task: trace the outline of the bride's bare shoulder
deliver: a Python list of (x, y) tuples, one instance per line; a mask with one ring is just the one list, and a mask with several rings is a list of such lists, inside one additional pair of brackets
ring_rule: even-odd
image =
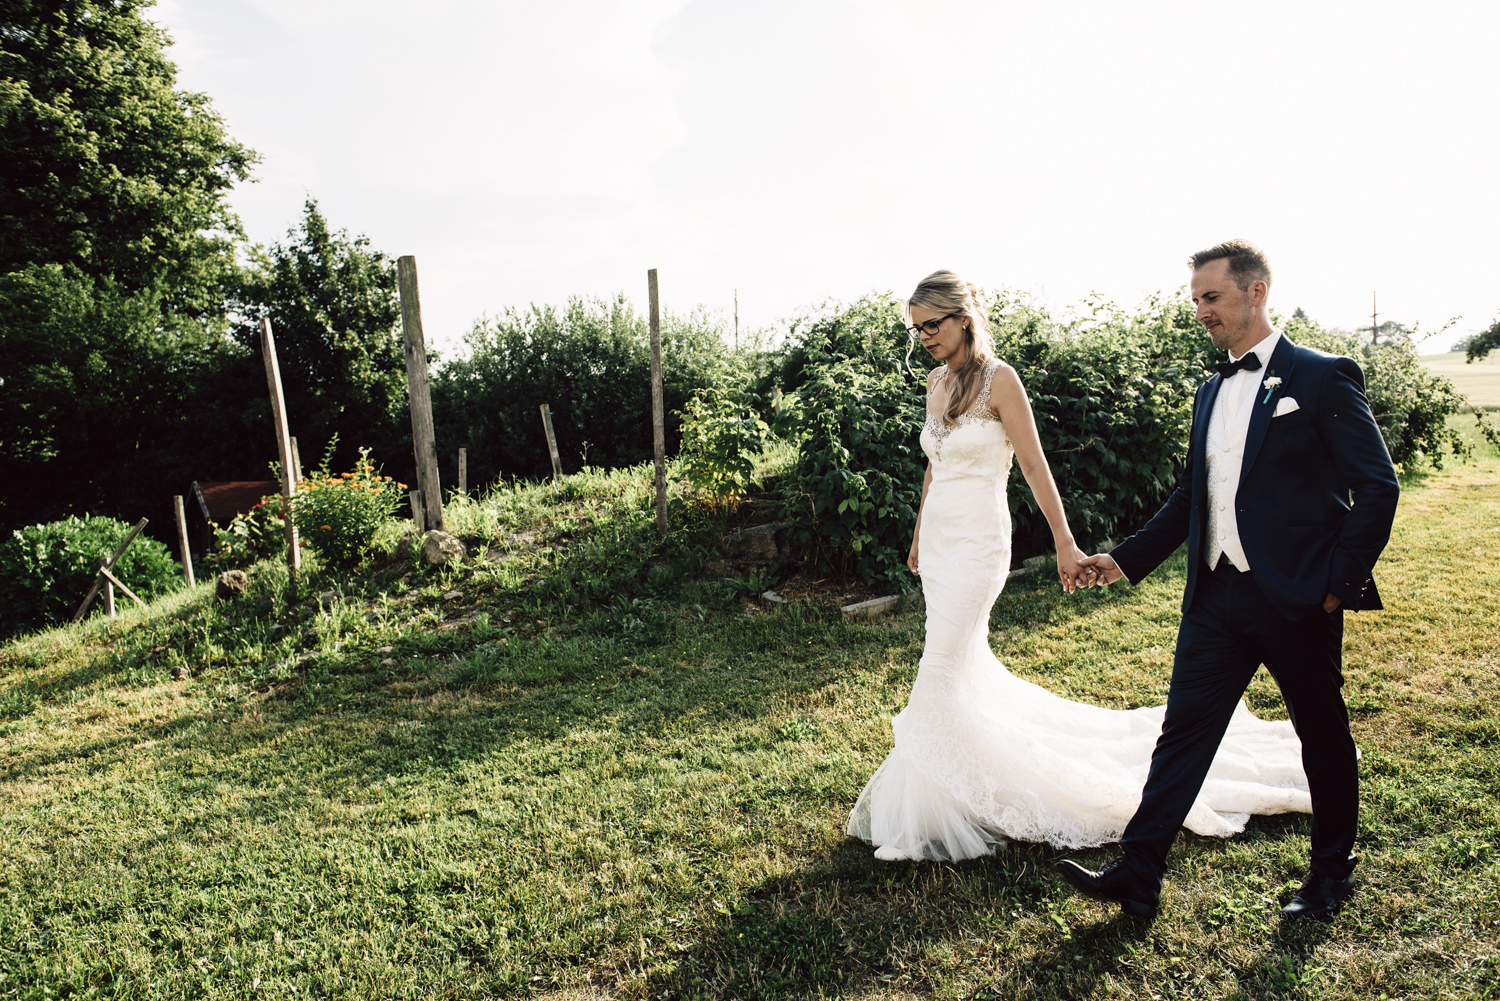
[(1026, 400), (1026, 394), (1018, 373), (1012, 366), (1003, 360), (997, 359), (992, 365), (990, 376), (990, 390), (989, 401), (990, 409), (998, 415), (1003, 402), (1013, 399)]

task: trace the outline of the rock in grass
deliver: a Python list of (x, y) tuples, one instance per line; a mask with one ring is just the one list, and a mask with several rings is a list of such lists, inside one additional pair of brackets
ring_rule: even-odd
[(721, 542), (721, 547), (725, 553), (743, 560), (771, 562), (786, 558), (790, 548), (785, 524), (775, 523), (751, 527), (725, 536)]
[(444, 593), (441, 598), (445, 601), (452, 601), (460, 599), (463, 595), (461, 591), (455, 590)]
[(336, 591), (328, 591), (321, 593), (318, 597), (318, 603), (321, 608), (326, 610), (331, 608), (340, 601), (341, 595)]
[(445, 532), (434, 530), (426, 533), (422, 545), (422, 554), (424, 562), (430, 566), (439, 566), (463, 559), (466, 553), (464, 545), (456, 538)]
[(238, 598), (243, 595), (248, 585), (248, 578), (245, 572), (240, 570), (232, 570), (221, 573), (216, 579), (215, 590), (217, 600), (230, 601)]

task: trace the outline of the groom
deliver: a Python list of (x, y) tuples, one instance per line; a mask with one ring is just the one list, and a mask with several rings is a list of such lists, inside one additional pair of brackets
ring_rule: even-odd
[(1389, 538), (1399, 491), (1396, 475), (1363, 391), (1363, 373), (1355, 361), (1296, 346), (1271, 325), (1266, 305), (1272, 273), (1264, 255), (1248, 241), (1232, 240), (1192, 255), (1191, 292), (1197, 319), (1230, 358), (1196, 393), (1187, 466), (1180, 484), (1147, 526), (1107, 554), (1087, 558), (1097, 583), (1138, 582), (1188, 541), (1188, 571), (1166, 712), (1141, 801), (1122, 838), (1124, 856), (1095, 873), (1070, 860), (1058, 864), (1063, 875), (1088, 895), (1120, 902), (1129, 914), (1155, 915), (1169, 848), (1198, 794), (1232, 714), (1259, 665), (1264, 664), (1278, 684), (1299, 738), (1313, 806), (1310, 874), (1284, 915), (1327, 918), (1352, 891), (1358, 804), (1357, 754), (1340, 691), (1343, 611), (1382, 608), (1370, 571)]

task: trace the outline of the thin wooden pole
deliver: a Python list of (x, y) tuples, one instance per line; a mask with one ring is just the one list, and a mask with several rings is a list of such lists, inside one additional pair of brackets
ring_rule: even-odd
[(195, 582), (185, 514), (184, 499), (181, 495), (174, 495), (174, 508), (178, 533), (178, 538), (184, 577), (189, 587), (195, 586)]
[[(142, 518), (130, 531), (111, 557), (102, 565), (101, 569), (113, 569), (131, 544), (150, 521), (146, 518)], [(82, 619), (106, 580), (101, 574), (96, 574), (96, 579), (71, 620), (77, 622)]]
[(414, 525), (419, 533), (423, 530), (422, 527), (424, 520), (422, 497), (420, 490), (414, 490), (409, 492), (409, 498)]
[(290, 439), (291, 447), (294, 484), (301, 482), (303, 478), (303, 468), (301, 464), (297, 438), (293, 435)]
[(434, 425), (432, 416), (428, 377), (428, 362), (420, 311), (417, 271), (414, 256), (407, 255), (398, 259), (398, 276), (415, 462), (425, 524), (418, 524), (418, 529), (444, 530), (444, 522)]
[(467, 452), (466, 448), (460, 448), (458, 452), (458, 490), (461, 495), (467, 496)]
[(664, 460), (664, 413), (662, 389), (662, 371), (659, 299), (657, 269), (649, 269), (648, 276), (650, 348), (651, 352), (650, 362), (655, 476), (658, 531), (664, 537), (667, 533), (667, 495)]
[(105, 608), (107, 616), (111, 618), (116, 617), (116, 607), (113, 583), (106, 581), (105, 586)]
[(107, 568), (101, 567), (99, 573), (107, 579), (107, 596), (109, 603), (113, 605), (113, 595), (109, 585), (118, 587), (140, 607), (145, 607), (145, 602)]
[(260, 324), (262, 354), (267, 377), (278, 448), (278, 460), (281, 471), (281, 486), (285, 510), (285, 529), (287, 545), (287, 563), (294, 575), (300, 571), (300, 547), (292, 512), (292, 500), (295, 487), (295, 472), (283, 390), (273, 333), (269, 319), (262, 316)]
[(552, 465), (554, 481), (560, 480), (561, 476), (560, 456), (558, 450), (551, 418), (550, 404), (541, 404), (540, 410)]

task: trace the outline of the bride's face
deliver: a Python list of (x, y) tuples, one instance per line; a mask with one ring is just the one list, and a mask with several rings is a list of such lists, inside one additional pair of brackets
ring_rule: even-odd
[(938, 361), (961, 363), (965, 354), (967, 335), (966, 318), (913, 305), (910, 309), (911, 325), (920, 329), (919, 339), (923, 347)]

